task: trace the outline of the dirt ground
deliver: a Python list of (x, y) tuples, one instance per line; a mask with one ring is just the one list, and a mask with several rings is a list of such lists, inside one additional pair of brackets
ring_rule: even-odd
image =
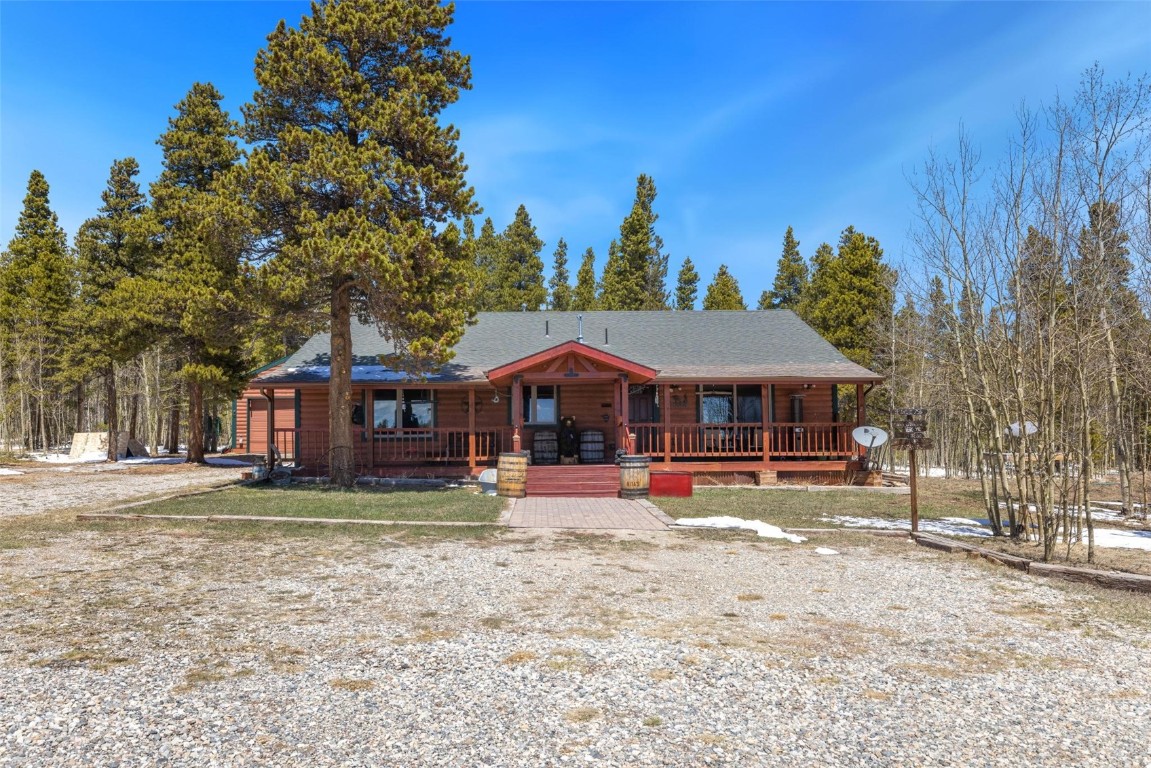
[(225, 484), (238, 480), (242, 468), (175, 464), (132, 464), (118, 463), (54, 464), (23, 462), (2, 466), (23, 474), (0, 474), (0, 517), (64, 510), (79, 511), (108, 506), (118, 502), (161, 496), (174, 491)]

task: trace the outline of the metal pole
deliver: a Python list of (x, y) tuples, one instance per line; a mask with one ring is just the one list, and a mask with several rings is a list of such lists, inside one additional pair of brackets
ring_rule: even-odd
[(919, 520), (917, 498), (917, 478), (916, 451), (912, 448), (909, 452), (910, 487), (911, 505), (911, 531), (916, 534), (919, 529)]

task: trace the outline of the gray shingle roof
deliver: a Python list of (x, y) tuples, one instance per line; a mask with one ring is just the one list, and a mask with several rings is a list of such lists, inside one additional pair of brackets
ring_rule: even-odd
[[(586, 345), (658, 370), (660, 380), (713, 378), (744, 379), (785, 378), (879, 381), (883, 377), (847, 359), (789, 310), (753, 311), (519, 312), (505, 313), (479, 313), (477, 325), (469, 327), (455, 350), (455, 358), (427, 379), (434, 382), (486, 381), (484, 372), (577, 338), (579, 314), (583, 315), (583, 340)], [(264, 383), (302, 383), (328, 380), (329, 333), (320, 333), (310, 339), (283, 363), (258, 376)], [(378, 356), (393, 351), (373, 326), (353, 323), (352, 332), (354, 359), (353, 382), (399, 381), (404, 375), (379, 366)]]

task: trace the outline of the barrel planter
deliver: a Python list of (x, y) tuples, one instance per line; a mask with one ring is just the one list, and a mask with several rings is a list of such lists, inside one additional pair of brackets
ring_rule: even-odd
[(584, 430), (580, 436), (580, 462), (584, 464), (604, 463), (604, 435), (602, 431), (594, 430)]
[(552, 465), (557, 463), (558, 455), (558, 439), (556, 431), (539, 430), (534, 434), (533, 449), (533, 459), (535, 464), (542, 465)]
[(499, 454), (497, 469), (497, 494), (502, 497), (517, 498), (522, 498), (526, 496), (527, 456), (522, 452), (509, 452)]
[(640, 499), (649, 497), (650, 479), (650, 457), (646, 456), (625, 455), (619, 458), (620, 474), (620, 497), (626, 499)]

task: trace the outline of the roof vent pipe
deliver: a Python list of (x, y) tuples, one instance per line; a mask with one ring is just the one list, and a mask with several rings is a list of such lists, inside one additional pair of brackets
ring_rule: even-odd
[(545, 321), (545, 336), (546, 338), (550, 338), (549, 326), (550, 326), (550, 321), (546, 320)]
[(609, 345), (608, 330), (605, 326), (604, 333), (604, 338), (605, 336), (604, 344), (605, 346)]
[(578, 334), (576, 339), (578, 343), (583, 343), (583, 314), (577, 315), (578, 327)]

